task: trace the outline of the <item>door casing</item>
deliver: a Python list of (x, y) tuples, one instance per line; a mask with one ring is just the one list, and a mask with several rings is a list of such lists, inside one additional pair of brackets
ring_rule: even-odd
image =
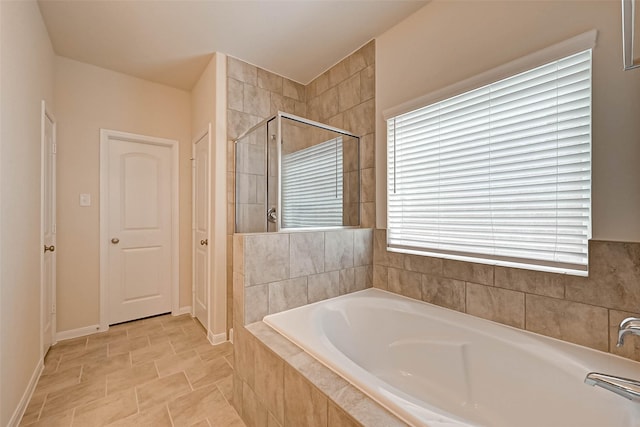
[[(57, 143), (56, 139), (57, 129), (57, 122), (54, 116), (48, 109), (44, 100), (42, 100), (41, 107), (41, 234), (40, 249), (41, 293), (40, 316), (44, 316), (46, 300), (45, 296), (46, 288), (45, 290), (46, 281), (44, 276), (45, 264), (45, 255), (43, 248), (46, 243), (44, 239), (46, 210), (45, 205), (46, 198), (45, 195), (47, 179), (45, 175), (45, 164), (48, 151), (46, 138), (45, 123), (47, 119), (51, 121), (52, 125), (52, 154), (55, 156), (57, 149)], [(45, 318), (40, 318), (41, 335), (40, 340), (41, 356), (43, 359), (46, 353), (44, 348), (46, 339), (53, 346), (56, 342), (56, 264), (54, 260), (52, 271), (51, 292), (50, 308), (51, 336), (45, 338)], [(52, 233), (54, 237), (53, 245), (56, 245), (55, 237), (56, 231), (56, 163), (54, 159), (53, 163), (52, 178), (53, 179), (52, 200), (53, 209)], [(55, 256), (55, 252), (47, 255), (51, 256)]]
[[(202, 142), (207, 144), (207, 151), (208, 155), (207, 162), (207, 181), (209, 185), (206, 196), (207, 198), (207, 240), (212, 243), (211, 199), (212, 199), (210, 190), (212, 173), (211, 171), (212, 159), (211, 145), (212, 129), (211, 123), (208, 123), (208, 129), (198, 135), (192, 142), (192, 159), (193, 163), (192, 172), (192, 312), (192, 316), (196, 317), (196, 266), (195, 245), (198, 243), (196, 237), (196, 184), (196, 167), (195, 163), (196, 157), (196, 144), (204, 138), (207, 140)], [(206, 325), (204, 325), (208, 335), (210, 329), (211, 317), (210, 291), (211, 281), (211, 250), (208, 248), (206, 260), (205, 290), (207, 304)]]
[(169, 139), (148, 136), (100, 128), (100, 274), (100, 331), (105, 331), (109, 329), (108, 315), (109, 305), (108, 280), (109, 246), (109, 212), (108, 208), (109, 164), (109, 143), (111, 139), (123, 139), (130, 142), (163, 146), (169, 147), (171, 152), (171, 207), (172, 211), (171, 232), (172, 247), (171, 252), (172, 263), (171, 270), (171, 305), (172, 315), (180, 315), (179, 296), (179, 160), (178, 141)]

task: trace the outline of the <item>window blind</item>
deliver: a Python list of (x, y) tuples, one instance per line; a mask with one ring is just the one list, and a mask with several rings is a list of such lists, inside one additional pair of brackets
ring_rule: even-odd
[(282, 228), (343, 226), (343, 157), (342, 138), (338, 137), (316, 145), (282, 156)]
[(591, 224), (591, 49), (582, 52), (430, 105), (387, 119), (388, 161), (388, 246), (392, 248), (519, 263), (572, 270), (586, 270)]

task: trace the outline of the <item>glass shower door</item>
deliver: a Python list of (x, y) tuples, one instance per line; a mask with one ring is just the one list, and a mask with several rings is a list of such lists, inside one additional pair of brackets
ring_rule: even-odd
[(267, 177), (266, 175), (267, 187), (266, 203), (267, 211), (267, 232), (277, 232), (277, 216), (281, 214), (277, 212), (279, 187), (278, 182), (278, 149), (277, 126), (277, 119), (267, 122), (267, 133), (268, 137), (267, 144)]
[(267, 139), (269, 122), (258, 127), (240, 139), (236, 143), (236, 170), (235, 174), (236, 184), (236, 196), (235, 207), (236, 233), (253, 233), (264, 232), (268, 231), (266, 214), (267, 208), (266, 191), (265, 187), (267, 183)]

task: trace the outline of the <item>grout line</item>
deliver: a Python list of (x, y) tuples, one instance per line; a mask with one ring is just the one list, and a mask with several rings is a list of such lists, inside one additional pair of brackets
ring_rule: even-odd
[(165, 408), (169, 416), (169, 418), (171, 422), (172, 427), (175, 427), (175, 424), (172, 416), (170, 411), (168, 407), (168, 403), (165, 403)]
[(44, 398), (43, 401), (43, 402), (38, 412), (38, 416), (36, 420), (36, 421), (40, 420), (41, 416), (42, 413), (48, 397), (49, 395), (49, 393), (47, 393)]
[(139, 400), (137, 392), (137, 389), (138, 385), (134, 386), (133, 389), (136, 403), (137, 413), (138, 414), (140, 414), (141, 413), (139, 404)]
[(75, 414), (77, 407), (74, 407), (72, 410), (70, 426), (73, 426), (74, 422)]
[(524, 296), (524, 303), (523, 312), (524, 316), (523, 323), (523, 330), (527, 330), (527, 295), (528, 295), (525, 291)]

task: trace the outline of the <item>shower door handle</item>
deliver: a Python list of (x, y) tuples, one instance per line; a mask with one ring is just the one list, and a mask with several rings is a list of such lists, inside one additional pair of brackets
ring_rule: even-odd
[(274, 206), (267, 211), (267, 220), (272, 223), (276, 223), (277, 222), (277, 218), (276, 209)]

